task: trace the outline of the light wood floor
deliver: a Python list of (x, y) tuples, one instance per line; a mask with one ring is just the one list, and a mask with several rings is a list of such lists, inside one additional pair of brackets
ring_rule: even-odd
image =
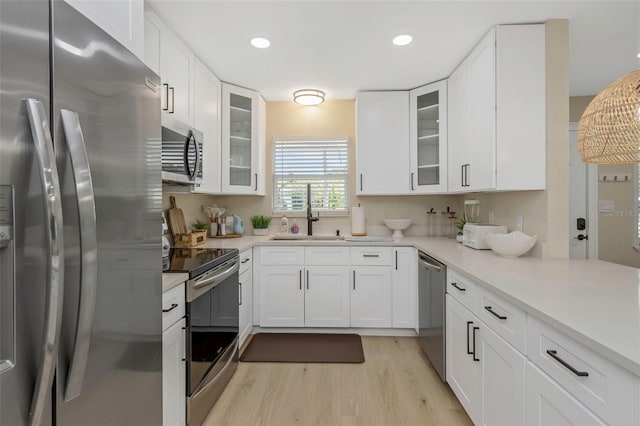
[(205, 426), (240, 426), (337, 425), (389, 426), (412, 425), (473, 425), (464, 410), (448, 386), (444, 384), (422, 352), (415, 338), (405, 337), (368, 337), (362, 336), (366, 363), (359, 364), (240, 363), (232, 379), (204, 423)]

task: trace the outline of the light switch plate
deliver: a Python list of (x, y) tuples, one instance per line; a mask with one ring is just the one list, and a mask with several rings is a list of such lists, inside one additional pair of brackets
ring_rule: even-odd
[(615, 212), (615, 202), (612, 200), (599, 200), (598, 205), (598, 212), (601, 213), (611, 213)]

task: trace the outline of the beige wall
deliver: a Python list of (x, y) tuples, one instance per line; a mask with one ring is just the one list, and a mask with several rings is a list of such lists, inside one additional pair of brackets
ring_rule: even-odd
[(577, 123), (581, 117), (584, 111), (588, 105), (595, 96), (575, 96), (570, 98), (570, 107), (569, 111), (570, 111), (569, 115), (570, 117), (569, 121)]
[[(615, 202), (615, 211), (611, 213), (598, 213), (598, 241), (599, 259), (630, 266), (640, 268), (640, 254), (633, 248), (634, 238), (634, 232), (637, 228), (637, 219), (635, 195), (635, 189), (633, 183), (599, 182), (598, 186), (599, 200), (609, 200)], [(635, 165), (599, 165), (599, 173), (634, 173)]]

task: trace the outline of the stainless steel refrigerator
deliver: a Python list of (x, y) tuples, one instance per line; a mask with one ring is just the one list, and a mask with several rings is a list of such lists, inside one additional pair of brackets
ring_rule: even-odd
[(121, 45), (61, 0), (0, 0), (0, 426), (35, 424), (58, 425), (162, 425), (161, 259), (161, 165), (159, 78)]

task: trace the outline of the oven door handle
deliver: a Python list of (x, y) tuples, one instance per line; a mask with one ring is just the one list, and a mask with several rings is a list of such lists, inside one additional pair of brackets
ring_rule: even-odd
[(199, 280), (195, 280), (193, 284), (193, 289), (201, 289), (206, 286), (211, 286), (213, 287), (222, 282), (227, 278), (239, 270), (239, 264), (237, 259), (233, 261), (232, 266), (219, 273)]

